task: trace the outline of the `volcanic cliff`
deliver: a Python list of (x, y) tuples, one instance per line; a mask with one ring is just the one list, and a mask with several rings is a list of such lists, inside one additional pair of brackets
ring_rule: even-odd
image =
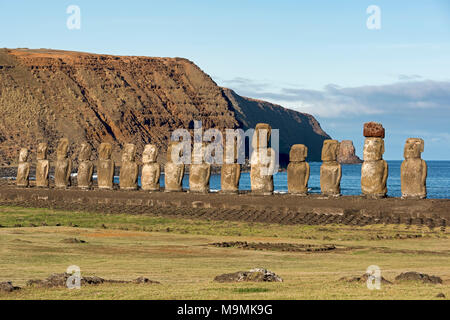
[(2, 114), (0, 122), (0, 155), (2, 164), (15, 162), (20, 147), (28, 147), (34, 152), (38, 142), (47, 141), (50, 146), (50, 153), (54, 152), (59, 137), (67, 137), (72, 143), (71, 153), (78, 152), (74, 146), (83, 141), (88, 141), (95, 149), (101, 141), (115, 144), (115, 159), (125, 143), (135, 143), (140, 151), (146, 143), (155, 143), (164, 154), (172, 129), (192, 127), (192, 120), (202, 120), (204, 128), (240, 128), (244, 129), (253, 128), (259, 122), (267, 122), (274, 128), (280, 129), (280, 151), (285, 159), (292, 144), (303, 143), (309, 147), (309, 160), (319, 160), (323, 140), (330, 138), (311, 115), (290, 110), (268, 102), (242, 97), (229, 89), (219, 87), (213, 80), (191, 61), (181, 58), (167, 58), (116, 56), (43, 49), (34, 50), (24, 49), (0, 49), (0, 110)]

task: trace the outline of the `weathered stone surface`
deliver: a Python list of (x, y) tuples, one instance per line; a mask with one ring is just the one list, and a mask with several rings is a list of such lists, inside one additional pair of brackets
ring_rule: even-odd
[(405, 159), (401, 166), (401, 184), (402, 198), (417, 198), (421, 199), (426, 198), (427, 194), (426, 182), (427, 174), (427, 163), (421, 158), (421, 154), (424, 150), (424, 143), (423, 139), (417, 138), (409, 138), (406, 142), (404, 150), (404, 155)]
[(353, 142), (350, 140), (344, 140), (340, 142), (340, 143), (337, 161), (342, 164), (356, 164), (364, 162), (357, 156), (356, 157), (355, 148)]
[(125, 144), (122, 155), (122, 161), (120, 169), (120, 189), (125, 190), (136, 190), (138, 186), (137, 182), (139, 173), (139, 168), (136, 162), (135, 163), (136, 148), (134, 144)]
[(309, 164), (305, 161), (308, 152), (308, 148), (304, 145), (300, 144), (297, 144), (292, 146), (290, 153), (290, 162), (287, 169), (288, 183), (288, 192), (292, 194), (306, 195), (308, 191), (308, 183), (310, 175), (310, 168)]
[(115, 164), (113, 160), (111, 160), (112, 147), (110, 143), (102, 143), (99, 147), (99, 152), (98, 150), (99, 158), (97, 167), (97, 171), (98, 187), (101, 189), (113, 189), (113, 183), (115, 167)]
[(250, 174), (251, 184), (251, 188), (252, 194), (261, 195), (271, 195), (274, 189), (273, 176), (275, 169), (275, 151), (270, 148), (261, 148), (257, 150), (254, 150), (251, 156), (251, 170)]
[(363, 133), (364, 137), (368, 138), (371, 137), (375, 137), (384, 139), (385, 137), (385, 130), (382, 125), (382, 124), (374, 122), (369, 122), (364, 124), (364, 129)]
[(339, 146), (339, 142), (336, 140), (325, 140), (323, 145), (322, 154), (322, 160), (323, 162), (320, 169), (320, 179), (321, 191), (324, 196), (340, 196), (341, 193), (340, 188), (340, 183), (342, 175), (342, 170), (341, 166), (337, 161), (337, 157)]
[(55, 167), (55, 187), (60, 188), (65, 188), (71, 186), (71, 182), (72, 160), (68, 158), (69, 139), (65, 138), (61, 138), (57, 148), (57, 159)]
[(396, 281), (418, 281), (424, 283), (438, 284), (442, 284), (443, 282), (441, 278), (437, 276), (431, 275), (426, 274), (418, 272), (410, 271), (411, 272), (406, 272), (402, 273), (395, 278)]
[(370, 138), (366, 138), (364, 148), (364, 161), (361, 170), (361, 186), (363, 195), (373, 198), (377, 198), (386, 197), (387, 191), (388, 163), (381, 158), (384, 153), (384, 140), (381, 138), (372, 137)]
[(211, 165), (205, 162), (206, 144), (195, 144), (192, 159), (192, 164), (190, 165), (189, 180), (189, 191), (196, 193), (207, 193), (211, 190), (209, 184), (211, 172)]
[(28, 159), (29, 153), (27, 148), (23, 148), (20, 150), (19, 157), (19, 163), (17, 172), (16, 185), (19, 187), (28, 187), (29, 185), (29, 180), (30, 164), (28, 163)]
[(239, 182), (241, 174), (241, 165), (237, 163), (228, 164), (224, 163), (221, 169), (221, 193), (239, 193)]
[(165, 192), (178, 192), (182, 191), (182, 181), (184, 176), (185, 166), (183, 163), (175, 163), (174, 155), (171, 154), (178, 152), (181, 157), (181, 150), (178, 151), (178, 147), (180, 146), (179, 142), (172, 141), (169, 145), (167, 152), (167, 162), (165, 166), (164, 172), (165, 180)]
[(254, 134), (252, 138), (252, 147), (255, 149), (263, 148), (267, 148), (269, 145), (269, 141), (271, 134), (271, 127), (269, 124), (265, 123), (258, 123), (255, 128)]
[(157, 162), (156, 164), (157, 154), (158, 150), (156, 146), (151, 144), (147, 144), (144, 149), (142, 159), (143, 164), (141, 176), (141, 181), (142, 189), (148, 191), (160, 191), (160, 175), (161, 171), (160, 166)]
[(88, 189), (92, 188), (93, 182), (93, 174), (94, 166), (91, 160), (90, 160), (92, 152), (91, 146), (86, 143), (82, 143), (78, 158), (79, 160), (77, 175), (77, 187), (84, 189)]
[(49, 187), (49, 162), (47, 159), (48, 146), (47, 143), (40, 143), (38, 146), (37, 153), (36, 176), (36, 186), (39, 187)]

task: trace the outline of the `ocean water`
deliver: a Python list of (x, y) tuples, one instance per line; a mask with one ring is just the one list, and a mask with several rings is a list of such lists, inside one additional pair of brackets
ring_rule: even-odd
[[(428, 169), (427, 185), (428, 197), (433, 199), (446, 198), (450, 198), (450, 161), (427, 161)], [(341, 191), (343, 195), (361, 195), (361, 187), (360, 183), (361, 171), (361, 164), (354, 164), (352, 165), (342, 165)], [(400, 169), (402, 161), (388, 161), (389, 168), (388, 185), (388, 196), (397, 197), (401, 197)], [(310, 162), (311, 172), (308, 186), (312, 194), (320, 194), (320, 170), (321, 162)], [(282, 193), (287, 193), (287, 172), (279, 172), (274, 177), (274, 186), (275, 192)], [(213, 174), (210, 180), (210, 188), (212, 192), (219, 191), (221, 187), (220, 184), (220, 174)], [(240, 190), (250, 190), (250, 173), (242, 173), (240, 180)], [(183, 181), (183, 188), (189, 189), (189, 176), (185, 175)], [(164, 176), (162, 173), (161, 178), (161, 186), (164, 186)], [(118, 177), (114, 181), (118, 184)]]

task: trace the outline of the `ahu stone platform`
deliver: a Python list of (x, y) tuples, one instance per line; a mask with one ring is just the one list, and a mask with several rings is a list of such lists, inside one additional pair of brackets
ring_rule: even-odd
[(398, 198), (368, 199), (359, 196), (325, 197), (320, 195), (298, 196), (286, 194), (276, 194), (269, 196), (259, 196), (248, 193), (232, 194), (211, 193), (207, 194), (202, 194), (183, 192), (175, 193), (136, 191), (102, 190), (98, 189), (87, 191), (77, 189), (35, 188), (20, 188), (10, 185), (2, 185), (0, 189), (0, 205), (8, 205), (26, 207), (59, 209), (63, 210), (108, 213), (145, 214), (167, 216), (176, 216), (186, 218), (289, 224), (319, 224), (338, 223), (360, 225), (379, 223), (385, 223), (424, 224), (435, 227), (445, 227), (450, 221), (450, 199), (402, 199)]

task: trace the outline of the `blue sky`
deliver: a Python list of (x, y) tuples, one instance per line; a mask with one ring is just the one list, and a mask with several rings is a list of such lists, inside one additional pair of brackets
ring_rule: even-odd
[[(357, 0), (275, 1), (253, 0), (107, 1), (54, 1), (0, 1), (0, 47), (49, 48), (126, 55), (185, 57), (195, 62), (220, 85), (232, 88), (241, 95), (268, 100), (296, 110), (311, 113), (317, 117), (324, 130), (337, 139), (353, 139), (359, 156), (363, 145), (362, 124), (367, 121), (381, 121), (387, 129), (385, 159), (402, 159), (404, 141), (409, 137), (423, 137), (425, 141), (424, 159), (450, 159), (450, 0)], [(81, 30), (69, 30), (66, 26), (67, 15), (66, 10), (69, 5), (78, 5), (81, 10)], [(369, 15), (365, 12), (369, 5), (377, 5), (381, 10), (381, 30), (370, 30), (365, 26)]]

